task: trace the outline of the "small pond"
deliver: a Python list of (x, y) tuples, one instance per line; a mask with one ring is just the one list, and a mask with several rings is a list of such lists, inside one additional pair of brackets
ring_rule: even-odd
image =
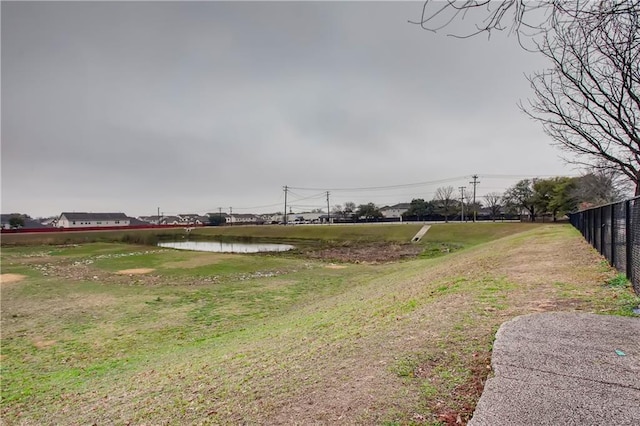
[(291, 250), (294, 246), (286, 244), (264, 243), (251, 243), (229, 242), (205, 241), (184, 241), (180, 242), (159, 242), (157, 246), (185, 250), (209, 252), (228, 253), (249, 253), (272, 252), (281, 252)]

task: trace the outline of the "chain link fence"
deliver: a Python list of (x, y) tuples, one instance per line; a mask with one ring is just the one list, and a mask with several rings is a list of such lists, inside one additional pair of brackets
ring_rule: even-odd
[(625, 274), (632, 284), (636, 294), (640, 294), (640, 196), (629, 200), (584, 210), (570, 215), (570, 220), (573, 226), (579, 230), (588, 242), (604, 256), (614, 268)]

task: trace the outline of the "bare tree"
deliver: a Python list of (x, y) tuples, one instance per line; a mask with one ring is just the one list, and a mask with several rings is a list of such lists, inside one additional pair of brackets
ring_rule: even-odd
[(485, 195), (484, 198), (486, 202), (488, 208), (489, 208), (492, 220), (495, 221), (496, 217), (500, 214), (500, 211), (502, 207), (502, 195), (496, 192), (492, 192)]
[(451, 22), (479, 14), (470, 20), (476, 23), (475, 28), (459, 37), (468, 37), (484, 32), (508, 30), (517, 35), (520, 42), (525, 48), (543, 55), (550, 61), (550, 68), (529, 78), (534, 94), (533, 99), (521, 106), (530, 117), (542, 123), (547, 134), (563, 149), (571, 153), (570, 162), (609, 169), (625, 175), (634, 183), (636, 196), (640, 193), (640, 0), (567, 1), (545, 0), (534, 2), (523, 0), (472, 0), (439, 2), (426, 0), (420, 21), (415, 23), (428, 30), (436, 31), (447, 27)]
[(590, 170), (579, 177), (574, 179), (577, 181), (571, 195), (584, 207), (589, 207), (611, 203), (619, 201), (625, 198), (630, 194), (631, 190), (628, 180), (611, 170), (594, 168)]
[(335, 204), (331, 210), (331, 216), (338, 219), (342, 218), (344, 215), (345, 214), (343, 209), (341, 205), (339, 204)]
[[(505, 31), (518, 36), (518, 40), (522, 42), (526, 39), (534, 37), (562, 23), (583, 18), (587, 15), (602, 13), (597, 11), (597, 2), (586, 0), (560, 1), (556, 0), (541, 0), (535, 1), (519, 0), (424, 0), (420, 20), (408, 22), (419, 25), (424, 29), (433, 32), (437, 32), (446, 28), (454, 21), (464, 21), (473, 23), (473, 28), (463, 33), (449, 35), (460, 38), (467, 38), (483, 33), (490, 34), (494, 31)], [(637, 13), (640, 8), (638, 0), (606, 0), (601, 3), (609, 3), (608, 13), (613, 14)]]
[(616, 15), (608, 12), (611, 2), (598, 3), (603, 9), (601, 14), (590, 13), (578, 20), (557, 27), (546, 33), (542, 42), (538, 44), (539, 50), (551, 63), (552, 67), (531, 77), (530, 81), (535, 96), (524, 109), (531, 117), (542, 123), (546, 132), (563, 149), (577, 156), (571, 162), (588, 165), (599, 164), (601, 168), (614, 170), (625, 175), (634, 183), (636, 195), (640, 195), (640, 12)]
[(457, 201), (454, 197), (454, 188), (451, 186), (447, 186), (445, 187), (440, 187), (436, 190), (433, 201), (436, 207), (436, 211), (440, 214), (444, 216), (446, 222), (448, 222), (448, 217), (451, 215), (456, 213), (457, 209), (456, 201)]
[(355, 212), (356, 208), (357, 208), (355, 203), (350, 201), (344, 203), (344, 212), (347, 213), (351, 213)]

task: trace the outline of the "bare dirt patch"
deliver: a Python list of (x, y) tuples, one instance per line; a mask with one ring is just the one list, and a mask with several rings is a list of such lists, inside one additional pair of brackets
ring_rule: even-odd
[(146, 274), (154, 271), (154, 269), (152, 268), (136, 268), (134, 269), (129, 269), (121, 270), (117, 271), (117, 274), (125, 275), (142, 274)]
[(403, 259), (414, 258), (423, 251), (423, 246), (412, 244), (382, 243), (355, 243), (308, 251), (304, 253), (305, 257), (313, 259), (320, 259), (329, 261), (359, 263), (384, 263), (397, 261)]
[(17, 274), (5, 273), (7, 274), (0, 274), (0, 284), (4, 285), (18, 282), (27, 277), (23, 275)]

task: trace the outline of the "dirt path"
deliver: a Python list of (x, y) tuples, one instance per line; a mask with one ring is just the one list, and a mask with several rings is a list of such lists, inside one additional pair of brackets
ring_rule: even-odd
[(117, 271), (117, 274), (125, 275), (146, 274), (154, 271), (154, 269), (152, 268), (136, 268), (132, 269), (128, 269), (122, 270)]

